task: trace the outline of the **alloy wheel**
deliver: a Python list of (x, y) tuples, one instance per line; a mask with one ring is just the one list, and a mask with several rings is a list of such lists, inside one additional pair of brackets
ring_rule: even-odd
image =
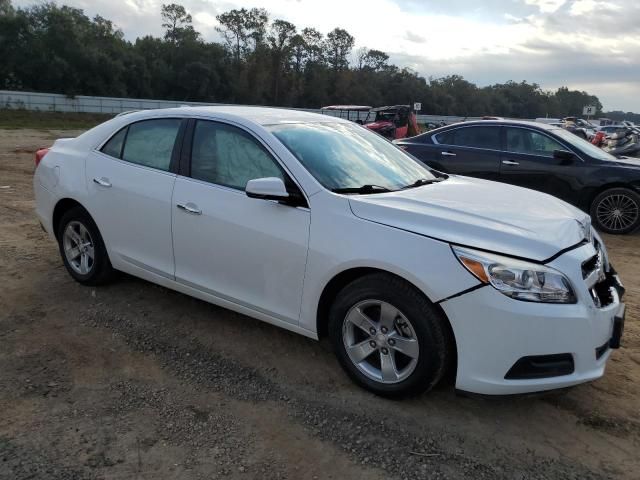
[(605, 197), (598, 203), (596, 210), (596, 215), (600, 224), (613, 232), (625, 230), (633, 225), (637, 222), (640, 212), (640, 208), (635, 199), (623, 193), (616, 193)]
[(409, 377), (415, 369), (419, 358), (419, 343), (413, 327), (410, 322), (402, 312), (391, 304), (380, 300), (371, 299), (359, 302), (348, 311), (344, 319), (342, 331), (343, 343), (350, 360), (364, 375), (375, 381), (388, 384), (398, 383)]
[(90, 273), (95, 263), (95, 245), (87, 228), (80, 221), (70, 221), (67, 225), (64, 231), (63, 238), (63, 247), (65, 256), (68, 263), (75, 272), (82, 275), (86, 275)]

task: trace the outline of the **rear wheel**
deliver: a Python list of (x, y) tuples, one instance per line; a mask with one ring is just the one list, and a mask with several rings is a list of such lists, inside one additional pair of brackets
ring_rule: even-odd
[(65, 266), (70, 275), (78, 282), (87, 285), (96, 285), (105, 283), (113, 277), (114, 271), (109, 260), (105, 246), (99, 231), (90, 215), (82, 207), (74, 207), (63, 214), (58, 227), (57, 235), (60, 252)]
[(343, 368), (356, 383), (377, 394), (385, 396), (401, 396), (419, 393), (431, 389), (441, 379), (452, 356), (445, 320), (432, 304), (410, 284), (394, 276), (382, 273), (369, 275), (356, 280), (344, 288), (338, 295), (330, 310), (329, 333), (334, 350)]
[(630, 189), (624, 188), (611, 188), (599, 194), (594, 200), (591, 207), (591, 214), (595, 227), (606, 233), (615, 234), (624, 234), (632, 232), (640, 226), (640, 195)]

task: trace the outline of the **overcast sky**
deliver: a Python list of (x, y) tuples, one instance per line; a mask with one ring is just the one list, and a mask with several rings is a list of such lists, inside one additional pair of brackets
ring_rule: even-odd
[[(364, 46), (386, 51), (396, 65), (410, 67), (426, 77), (459, 74), (481, 86), (509, 80), (537, 82), (546, 90), (565, 85), (571, 88), (585, 90), (599, 97), (606, 110), (640, 111), (640, 0), (255, 0), (177, 0), (193, 15), (195, 28), (208, 40), (218, 40), (215, 15), (233, 8), (265, 7), (271, 15), (271, 19), (280, 18), (290, 21), (300, 28), (313, 27), (325, 33), (336, 27), (345, 28), (356, 38), (356, 48)], [(89, 16), (99, 14), (113, 21), (132, 40), (144, 34), (162, 35), (160, 5), (175, 0), (67, 0), (56, 2), (83, 8)], [(32, 5), (34, 0), (13, 0), (16, 6)]]

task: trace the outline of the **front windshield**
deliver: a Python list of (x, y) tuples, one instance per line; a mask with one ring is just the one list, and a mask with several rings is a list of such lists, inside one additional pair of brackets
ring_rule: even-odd
[(600, 160), (611, 161), (617, 161), (616, 157), (604, 151), (600, 148), (564, 129), (554, 129), (553, 132), (572, 146), (590, 156)]
[(396, 190), (423, 179), (430, 180), (436, 178), (428, 168), (385, 139), (361, 126), (351, 123), (292, 123), (269, 126), (269, 129), (325, 188), (332, 190), (359, 188), (366, 185), (371, 185), (388, 190)]

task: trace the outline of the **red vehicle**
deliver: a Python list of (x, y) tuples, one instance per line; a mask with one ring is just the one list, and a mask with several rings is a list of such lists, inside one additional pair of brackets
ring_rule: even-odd
[[(419, 133), (416, 116), (410, 105), (404, 105), (386, 106), (374, 108), (369, 106), (353, 105), (333, 105), (321, 107), (322, 113), (328, 114), (351, 120), (361, 124), (389, 139), (399, 139), (417, 135)], [(362, 112), (367, 112), (366, 118), (362, 121)]]
[(417, 135), (419, 133), (416, 116), (410, 105), (397, 105), (393, 106), (388, 106), (371, 109), (370, 113), (375, 115), (373, 123), (364, 123), (366, 127), (390, 139), (399, 139)]

